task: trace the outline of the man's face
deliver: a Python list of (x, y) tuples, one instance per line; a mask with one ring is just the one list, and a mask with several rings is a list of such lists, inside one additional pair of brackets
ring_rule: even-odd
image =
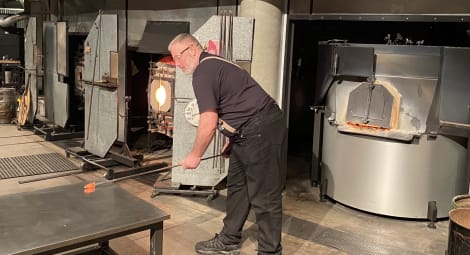
[(195, 53), (194, 48), (192, 43), (188, 42), (179, 42), (173, 44), (170, 49), (171, 54), (176, 64), (176, 66), (180, 68), (184, 73), (188, 74), (192, 74), (194, 71), (197, 65), (198, 61), (195, 57)]

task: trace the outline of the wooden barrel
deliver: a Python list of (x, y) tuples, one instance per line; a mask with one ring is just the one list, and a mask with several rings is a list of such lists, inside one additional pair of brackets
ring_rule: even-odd
[(456, 196), (452, 199), (451, 208), (451, 209), (462, 208), (470, 208), (470, 195), (468, 194), (463, 194), (465, 195), (460, 195)]
[(470, 208), (459, 208), (449, 211), (449, 231), (448, 244), (447, 255), (470, 255)]
[(0, 88), (0, 124), (7, 124), (11, 123), (13, 118), (14, 118), (16, 111), (16, 100), (17, 100), (15, 88)]

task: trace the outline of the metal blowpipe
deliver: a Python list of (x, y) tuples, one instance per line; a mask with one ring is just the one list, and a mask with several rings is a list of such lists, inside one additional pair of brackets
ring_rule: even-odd
[[(108, 183), (112, 183), (124, 180), (153, 173), (157, 173), (167, 171), (171, 169), (176, 167), (181, 166), (181, 164), (178, 164), (174, 165), (157, 169), (145, 172), (127, 176), (110, 180), (107, 180), (99, 182), (93, 182), (89, 183), (84, 186), (85, 193), (91, 193), (95, 191), (96, 186), (101, 185)], [(202, 161), (222, 156), (222, 154), (217, 154), (219, 155), (214, 155), (202, 158), (201, 161)]]

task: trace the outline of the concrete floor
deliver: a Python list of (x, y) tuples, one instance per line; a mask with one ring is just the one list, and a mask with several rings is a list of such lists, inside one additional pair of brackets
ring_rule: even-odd
[[(308, 162), (298, 157), (290, 157), (289, 162), (288, 184), (283, 197), (284, 216), (282, 245), (284, 254), (290, 255), (325, 254), (381, 254), (400, 255), (409, 254), (444, 255), (447, 247), (448, 220), (442, 220), (436, 223), (436, 229), (427, 228), (427, 221), (413, 221), (379, 216), (356, 210), (331, 201), (320, 202), (317, 188), (310, 187), (307, 173)], [(172, 217), (164, 223), (164, 255), (186, 255), (195, 254), (194, 245), (197, 241), (209, 239), (221, 229), (225, 205), (225, 193), (224, 189), (214, 200), (209, 201), (204, 197), (161, 194), (151, 199), (153, 181), (147, 177), (143, 179), (131, 179), (116, 183), (136, 196), (169, 213)], [(65, 155), (63, 147), (70, 141), (46, 142), (41, 136), (33, 135), (32, 130), (19, 130), (13, 125), (0, 124), (0, 158), (55, 152)], [(65, 185), (85, 180), (101, 180), (105, 170), (94, 170), (86, 173), (19, 185), (18, 181), (32, 178), (24, 177), (0, 180), (0, 204), (2, 195), (39, 189), (59, 185)], [(120, 254), (127, 254), (131, 255), (148, 254), (149, 248), (149, 235), (147, 231), (116, 239), (110, 242), (111, 247)], [(243, 231), (243, 242), (241, 254), (256, 254), (256, 228), (254, 216), (251, 213)], [(70, 158), (79, 167), (81, 160)], [(81, 141), (71, 141), (77, 144)]]

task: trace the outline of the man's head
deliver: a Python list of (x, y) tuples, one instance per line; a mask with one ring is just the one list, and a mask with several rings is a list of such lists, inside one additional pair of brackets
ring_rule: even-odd
[(169, 44), (168, 48), (176, 64), (184, 73), (188, 74), (192, 74), (198, 65), (199, 63), (199, 57), (203, 50), (198, 40), (191, 35), (186, 33), (183, 33), (176, 36)]

